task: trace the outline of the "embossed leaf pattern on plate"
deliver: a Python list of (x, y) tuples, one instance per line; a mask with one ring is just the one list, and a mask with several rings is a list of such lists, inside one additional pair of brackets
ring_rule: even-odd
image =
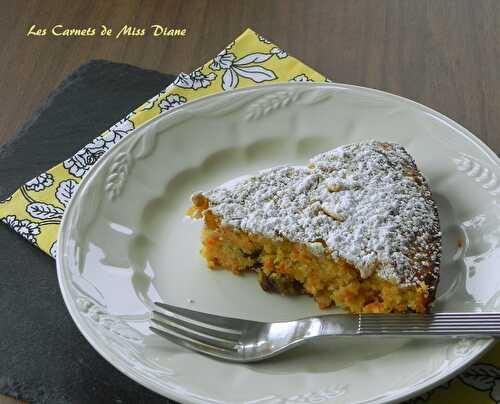
[(345, 394), (348, 389), (348, 385), (343, 385), (339, 386), (331, 386), (321, 390), (291, 396), (287, 397), (278, 397), (274, 396), (260, 402), (263, 404), (318, 404), (328, 402), (328, 401), (341, 396)]
[(453, 160), (456, 165), (458, 171), (462, 172), (470, 177), (489, 193), (491, 195), (496, 196), (500, 195), (500, 182), (498, 177), (492, 170), (476, 159), (461, 152), (461, 155)]
[(319, 88), (297, 88), (285, 91), (278, 91), (262, 97), (255, 101), (255, 97), (240, 98), (236, 95), (223, 98), (214, 98), (212, 102), (197, 109), (195, 114), (184, 111), (175, 111), (170, 118), (160, 126), (157, 122), (152, 123), (149, 132), (133, 132), (128, 136), (136, 138), (126, 150), (118, 154), (112, 161), (106, 180), (105, 191), (109, 200), (113, 201), (120, 195), (136, 160), (147, 157), (154, 149), (157, 136), (170, 128), (196, 116), (222, 116), (249, 104), (246, 110), (245, 119), (249, 121), (262, 118), (272, 112), (286, 107), (295, 103), (302, 105), (312, 105), (328, 99), (331, 95), (331, 91)]
[(76, 300), (77, 306), (84, 315), (90, 319), (97, 325), (119, 336), (128, 340), (137, 342), (142, 340), (142, 335), (125, 323), (116, 317), (108, 314), (105, 308), (93, 302), (81, 294)]
[[(410, 149), (418, 159), (429, 155), (429, 141), (438, 159), (423, 159), (429, 166), (430, 181), (441, 195), (449, 200), (453, 210), (455, 203), (469, 203), (471, 212), (467, 217), (458, 212), (457, 224), (483, 213), (484, 202), (493, 201), (499, 175), (494, 165), (481, 162), (493, 160), (480, 147), (461, 148), (467, 155), (456, 155), (432, 140), (441, 133), (419, 132), (404, 119), (392, 121), (395, 116), (403, 118), (403, 114), (393, 108), (388, 119), (386, 103), (400, 103), (404, 114), (415, 114), (415, 119), (445, 119), (408, 101), (358, 87), (301, 83), (229, 92), (211, 99), (199, 100), (165, 113), (154, 130), (146, 124), (118, 144), (91, 170), (69, 204), (63, 224), (57, 257), (62, 292), (71, 314), (88, 339), (104, 357), (133, 379), (162, 394), (186, 402), (235, 402), (304, 404), (367, 401), (401, 400), (426, 388), (466, 365), (490, 344), (486, 340), (473, 343), (467, 339), (437, 344), (430, 343), (393, 345), (388, 351), (386, 345), (348, 346), (352, 351), (334, 348), (329, 356), (313, 349), (311, 355), (318, 354), (311, 374), (311, 361), (302, 361), (303, 357), (289, 357), (287, 361), (243, 367), (220, 363), (171, 345), (146, 333), (148, 328), (131, 317), (147, 311), (133, 284), (134, 270), (126, 265), (130, 255), (130, 234), (147, 235), (157, 229), (164, 233), (145, 252), (145, 268), (155, 279), (153, 292), (175, 304), (186, 304), (187, 297), (195, 297), (192, 307), (216, 312), (221, 308), (213, 302), (218, 297), (238, 314), (245, 313), (259, 319), (265, 311), (261, 306), (284, 316), (311, 315), (303, 305), (274, 296), (255, 299), (255, 288), (229, 287), (228, 277), (209, 274), (214, 283), (207, 288), (205, 282), (196, 283), (204, 276), (196, 250), (199, 240), (198, 232), (189, 233), (179, 217), (188, 203), (191, 189), (207, 183), (220, 184), (233, 174), (276, 165), (276, 154), (282, 162), (308, 161), (309, 151), (375, 137), (404, 143), (411, 137)], [(148, 186), (161, 192), (172, 209), (157, 209), (171, 212), (157, 220), (153, 214), (150, 228), (139, 227), (140, 217), (152, 207), (153, 195), (141, 192), (143, 168), (151, 170)], [(464, 287), (482, 310), (489, 296), (476, 284), (477, 276), (464, 278)], [(223, 379), (240, 386), (236, 396), (232, 391), (211, 388)], [(460, 140), (469, 136), (462, 127), (438, 124), (449, 135), (450, 128), (460, 132)], [(98, 280), (94, 284), (103, 298), (96, 300), (85, 282), (90, 279)], [(445, 300), (443, 307), (465, 308), (468, 302)], [(190, 278), (188, 295), (184, 296), (180, 287), (188, 271)], [(468, 196), (485, 185), (482, 203)], [(349, 383), (368, 371), (372, 375), (359, 386)], [(133, 202), (122, 196), (126, 186), (137, 193)], [(292, 106), (298, 112), (291, 132), (288, 112)], [(136, 330), (131, 339), (127, 329), (122, 329), (117, 320)], [(451, 181), (441, 181), (431, 173), (444, 173)], [(75, 302), (83, 297), (98, 306)], [(116, 287), (127, 306), (117, 301)], [(256, 118), (249, 121), (244, 118), (254, 110)], [(416, 373), (406, 365), (410, 362), (420, 370)], [(123, 255), (123, 260), (112, 256), (116, 250)], [(214, 148), (200, 148), (200, 140)], [(175, 127), (195, 115), (197, 119)], [(289, 141), (286, 147), (281, 147), (285, 135)], [(254, 131), (262, 125), (272, 130)], [(128, 316), (113, 315), (115, 309)], [(203, 137), (191, 136), (193, 129)], [(261, 152), (270, 145), (272, 153)], [(174, 154), (176, 150), (183, 150), (182, 156)], [(175, 186), (165, 187), (177, 178)], [(182, 243), (172, 242), (177, 235)], [(473, 162), (478, 162), (482, 168), (478, 170)], [(228, 293), (216, 293), (218, 287)], [(169, 170), (163, 169), (168, 158)], [(111, 230), (110, 223), (120, 225)], [(387, 379), (386, 374), (399, 375)], [(266, 299), (275, 298), (270, 305)], [(238, 286), (246, 283), (238, 279)], [(218, 159), (208, 160), (214, 154)]]
[(267, 95), (256, 101), (247, 107), (245, 118), (248, 121), (258, 119), (263, 117), (274, 111), (284, 108), (294, 103), (298, 103), (302, 105), (312, 105), (322, 101), (330, 97), (332, 92), (319, 88), (312, 89), (296, 89), (288, 91), (277, 91), (271, 94)]

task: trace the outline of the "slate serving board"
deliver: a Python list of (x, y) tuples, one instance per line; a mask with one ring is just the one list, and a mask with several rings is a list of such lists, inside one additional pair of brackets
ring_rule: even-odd
[[(100, 356), (83, 337), (71, 319), (60, 294), (54, 260), (32, 246), (0, 223), (0, 393), (31, 402), (42, 403), (174, 403), (139, 385), (117, 370)], [(40, 109), (9, 143), (0, 148), (0, 199), (4, 199), (23, 183), (67, 158), (142, 103), (172, 82), (175, 76), (101, 60), (94, 60), (82, 66), (69, 76), (50, 96)]]

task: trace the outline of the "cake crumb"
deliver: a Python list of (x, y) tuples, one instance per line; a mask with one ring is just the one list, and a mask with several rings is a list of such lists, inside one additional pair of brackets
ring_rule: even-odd
[(277, 240), (285, 238), (292, 242), (308, 244), (315, 252), (319, 250), (313, 243), (319, 239), (325, 240), (325, 249), (333, 258), (341, 257), (358, 269), (362, 278), (368, 278), (376, 271), (380, 278), (397, 282), (402, 286), (416, 285), (421, 281), (420, 276), (425, 272), (429, 278), (438, 279), (439, 258), (441, 246), (438, 213), (429, 188), (411, 156), (398, 144), (373, 141), (342, 146), (313, 157), (308, 166), (280, 166), (264, 170), (243, 180), (222, 185), (212, 190), (192, 197), (194, 204), (206, 203), (201, 194), (209, 200), (209, 209), (222, 219), (222, 224), (232, 226), (243, 231)]

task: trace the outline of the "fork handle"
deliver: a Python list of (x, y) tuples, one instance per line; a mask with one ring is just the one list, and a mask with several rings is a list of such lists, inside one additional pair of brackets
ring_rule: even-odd
[(394, 314), (385, 315), (381, 314), (339, 315), (329, 315), (312, 318), (308, 336), (354, 336), (358, 335), (377, 336), (390, 336), (399, 337), (403, 336), (414, 337), (426, 337), (453, 336), (479, 338), (500, 338), (500, 313), (439, 313), (435, 314), (406, 314), (402, 315)]

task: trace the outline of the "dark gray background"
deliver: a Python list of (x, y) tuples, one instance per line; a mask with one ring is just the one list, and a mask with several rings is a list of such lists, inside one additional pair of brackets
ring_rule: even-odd
[[(71, 319), (60, 294), (54, 260), (18, 236), (4, 225), (0, 223), (0, 393), (32, 402), (56, 403), (173, 403), (137, 384), (110, 365), (88, 344)], [(67, 78), (34, 116), (9, 143), (0, 148), (0, 200), (6, 197), (26, 181), (59, 163), (173, 81), (174, 76), (105, 61), (92, 61), (81, 67)]]

